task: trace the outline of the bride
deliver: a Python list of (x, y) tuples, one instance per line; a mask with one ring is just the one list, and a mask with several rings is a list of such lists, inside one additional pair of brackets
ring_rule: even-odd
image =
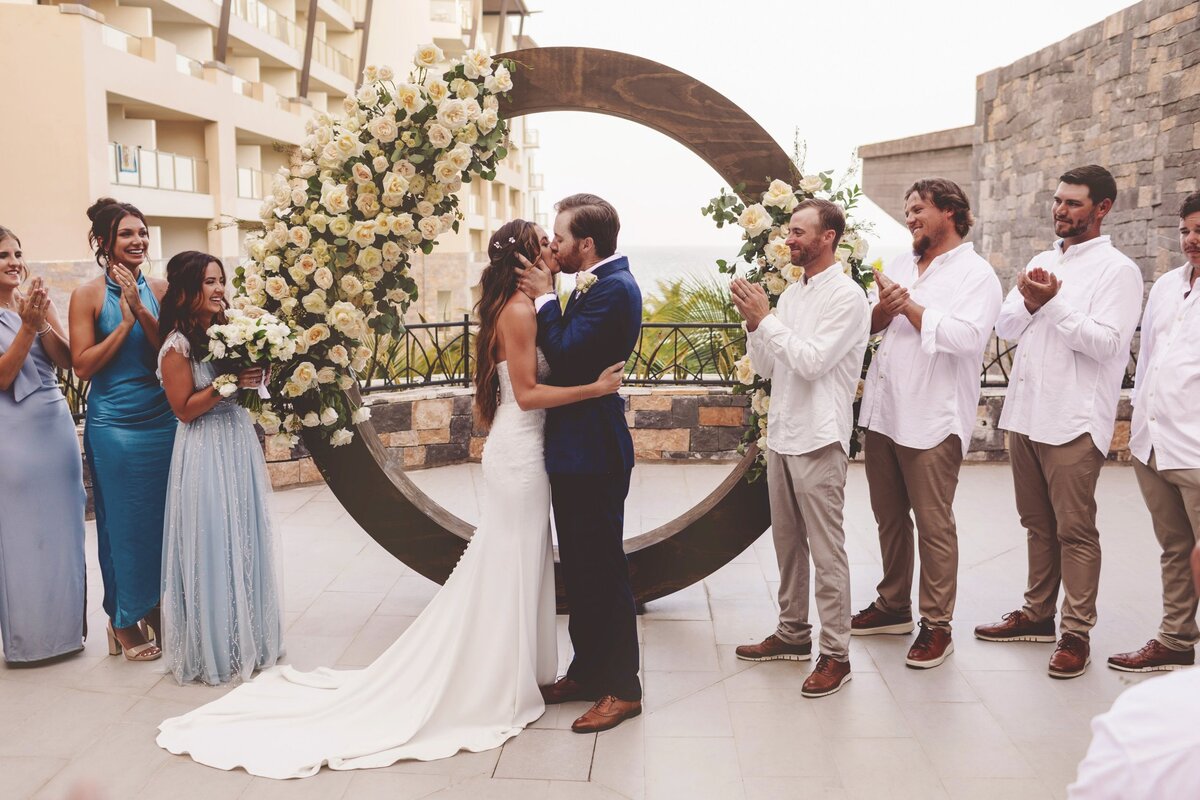
[(383, 767), (402, 759), (435, 760), (463, 750), (480, 751), (498, 747), (545, 712), (538, 685), (553, 682), (557, 668), (553, 561), (549, 524), (550, 490), (543, 460), (543, 410), (613, 393), (620, 385), (624, 364), (610, 366), (592, 385), (569, 387), (544, 386), (549, 370), (536, 344), (536, 317), (532, 301), (517, 289), (518, 254), (557, 270), (546, 233), (534, 223), (516, 219), (503, 225), (488, 242), (489, 263), (481, 277), (475, 402), (477, 417), (491, 429), (481, 458), (485, 484), (480, 523), (456, 568), (419, 617), (372, 665), (364, 669), (299, 671), (287, 666), (274, 667), (210, 704), (161, 723), (157, 743), (169, 751), (224, 770), (242, 767), (254, 775), (279, 779), (312, 776), (325, 764), (337, 770)]

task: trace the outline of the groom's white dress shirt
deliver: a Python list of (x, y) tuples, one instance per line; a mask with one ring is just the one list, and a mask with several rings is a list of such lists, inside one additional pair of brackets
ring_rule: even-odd
[(1200, 392), (1200, 282), (1193, 289), (1192, 282), (1193, 268), (1187, 264), (1160, 277), (1151, 289), (1143, 317), (1133, 400), (1130, 451), (1141, 463), (1148, 464), (1153, 449), (1158, 470), (1200, 469), (1200, 422), (1195, 413), (1195, 404)]
[(1139, 268), (1111, 244), (1109, 236), (1101, 236), (1062, 250), (1062, 240), (1030, 261), (1025, 270), (1041, 267), (1057, 276), (1063, 284), (1055, 296), (1031, 315), (1021, 294), (1014, 286), (1006, 298), (995, 327), (1000, 338), (1018, 343), (1013, 368), (998, 427), (1028, 436), (1032, 441), (1059, 446), (1087, 433), (1098, 450), (1107, 455), (1111, 443), (1123, 374), (1130, 357), (1129, 345), (1141, 313), (1143, 281)]
[[(538, 313), (545, 304), (551, 300), (557, 300), (557, 294), (553, 291), (542, 294), (534, 300), (535, 304), (535, 313)], [(588, 268), (575, 274), (577, 275), (590, 273), (602, 265), (623, 257), (621, 253), (618, 251)]]
[(888, 437), (901, 446), (924, 450), (934, 448), (952, 434), (959, 437), (964, 457), (970, 445), (978, 412), (982, 357), (1001, 307), (1003, 291), (991, 265), (975, 252), (973, 244), (968, 242), (934, 258), (922, 274), (918, 269), (918, 255), (909, 252), (892, 259), (883, 274), (908, 289), (912, 301), (925, 308), (919, 331), (902, 315), (897, 315), (886, 328), (866, 378), (859, 419), (859, 425)]
[(747, 338), (748, 352), (755, 372), (772, 381), (767, 438), (768, 449), (783, 455), (802, 455), (836, 442), (848, 453), (852, 424), (852, 409), (870, 329), (870, 306), (863, 289), (834, 264), (810, 280), (803, 279), (789, 286), (779, 298), (774, 314), (769, 314)]

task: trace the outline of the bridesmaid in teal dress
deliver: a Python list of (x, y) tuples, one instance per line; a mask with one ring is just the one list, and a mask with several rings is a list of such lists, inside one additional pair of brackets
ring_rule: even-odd
[(0, 622), (5, 660), (10, 663), (36, 662), (80, 651), (85, 630), (84, 492), (75, 423), (56, 378), (55, 367), (70, 368), (71, 358), (65, 334), (40, 278), (33, 278), (25, 294), (17, 290), (26, 273), (20, 242), (12, 232), (0, 226)]
[(77, 288), (72, 295), (69, 314), (72, 352), (76, 375), (90, 381), (84, 439), (85, 452), (93, 481), (99, 558), (104, 588), (103, 606), (110, 619), (109, 652), (135, 662), (158, 659), (162, 651), (147, 637), (160, 628), (159, 613), (163, 522), (168, 473), (177, 422), (155, 375), (156, 356), (161, 343), (157, 322), (159, 302), (166, 288), (165, 281), (145, 277), (140, 270), (147, 260), (149, 238), (144, 216), (133, 206), (104, 197), (87, 210), (92, 223), (89, 239), (106, 274)]
[[(169, 288), (163, 300), (160, 321), (164, 339), (159, 371), (170, 403), (180, 421), (170, 468), (162, 569), (165, 667), (181, 684), (195, 679), (212, 685), (250, 677), (255, 670), (273, 666), (282, 652), (282, 612), (277, 555), (268, 504), (271, 489), (261, 445), (248, 412), (232, 398), (225, 399), (211, 386), (221, 370), (206, 360), (208, 327), (225, 322), (225, 272), (219, 259), (191, 250), (174, 256), (168, 264)], [(238, 383), (245, 389), (259, 385), (262, 369), (241, 370)]]

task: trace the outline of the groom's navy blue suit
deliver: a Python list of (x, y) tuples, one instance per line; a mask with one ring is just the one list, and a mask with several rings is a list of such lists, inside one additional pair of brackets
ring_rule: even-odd
[[(545, 434), (545, 461), (550, 480), (560, 559), (570, 615), (569, 629), (575, 655), (567, 675), (599, 694), (612, 694), (623, 700), (640, 700), (639, 659), (634, 601), (623, 544), (624, 505), (634, 460), (632, 441), (625, 419), (623, 399), (614, 394), (548, 410)], [(550, 384), (562, 386), (591, 384), (605, 368), (627, 360), (637, 343), (642, 319), (641, 293), (623, 256), (594, 268), (595, 281), (586, 293), (575, 292), (563, 312), (556, 301), (547, 302), (538, 312), (538, 342), (552, 369)]]

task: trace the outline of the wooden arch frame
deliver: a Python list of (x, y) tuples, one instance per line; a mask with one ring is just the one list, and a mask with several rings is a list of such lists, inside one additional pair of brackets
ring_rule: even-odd
[[(605, 50), (566, 47), (530, 49), (501, 54), (520, 63), (513, 89), (501, 109), (507, 118), (547, 111), (585, 111), (620, 117), (659, 131), (688, 148), (716, 170), (732, 186), (743, 185), (746, 195), (761, 195), (771, 178), (792, 176), (792, 161), (767, 132), (731, 101), (694, 78), (660, 64), (631, 55)], [(427, 578), (442, 584), (458, 562), (474, 529), (425, 495), (386, 454), (370, 422), (359, 425), (359, 434), (351, 444), (335, 449), (308, 431), (304, 439), (328, 485), (357, 523), (390, 553)], [(765, 481), (748, 484), (744, 477), (758, 454), (753, 447), (709, 496), (672, 522), (625, 541), (634, 593), (639, 603), (657, 599), (697, 582), (729, 562), (763, 533), (771, 522)], [(561, 580), (556, 563), (558, 609), (566, 610)]]

